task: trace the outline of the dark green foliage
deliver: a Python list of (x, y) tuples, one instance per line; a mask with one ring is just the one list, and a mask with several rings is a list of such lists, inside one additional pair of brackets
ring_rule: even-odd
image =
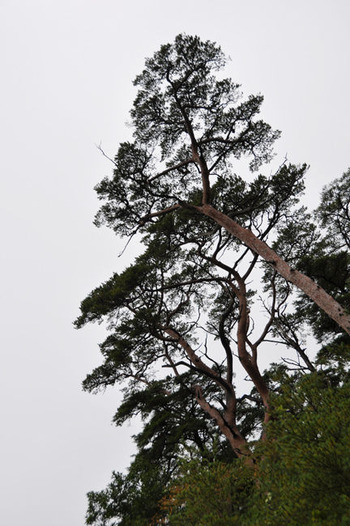
[(167, 477), (161, 473), (158, 465), (153, 463), (143, 455), (143, 457), (137, 457), (127, 475), (119, 473), (113, 473), (111, 481), (105, 490), (98, 492), (92, 492), (88, 493), (88, 508), (86, 516), (86, 524), (100, 526), (148, 526), (151, 518), (157, 514), (159, 509), (159, 502), (163, 495), (165, 485), (167, 481)]
[[(142, 389), (130, 391), (119, 408), (114, 418), (115, 423), (119, 425), (132, 416), (140, 415), (145, 423), (143, 429), (135, 438), (137, 444), (140, 450), (148, 450), (152, 455), (154, 459), (165, 461), (176, 457), (178, 452), (191, 445), (195, 445), (204, 457), (210, 449), (209, 444), (213, 442), (216, 432), (212, 422), (200, 409), (193, 396), (193, 392), (188, 386), (197, 381), (196, 375), (189, 372), (184, 374), (179, 378), (166, 377), (163, 381), (155, 381)], [(211, 386), (208, 381), (207, 392), (210, 393)]]
[[(182, 462), (179, 477), (173, 484), (168, 494), (162, 501), (162, 509), (167, 512), (167, 523), (171, 526), (231, 526), (244, 524), (244, 517), (248, 514), (253, 501), (255, 483), (253, 470), (238, 459), (232, 463), (227, 463), (217, 460), (211, 462), (195, 460)], [(160, 520), (152, 524), (161, 524)]]
[[(320, 255), (312, 257), (307, 256), (302, 257), (300, 262), (299, 267), (309, 275), (325, 290), (350, 311), (350, 256), (348, 251), (342, 251), (334, 253), (332, 249), (330, 254), (328, 250), (320, 251)], [(313, 327), (314, 333), (321, 342), (326, 334), (341, 333), (340, 327), (324, 313), (320, 313), (316, 307), (308, 299), (304, 298), (298, 302), (298, 309), (301, 315), (305, 315)]]
[[(205, 151), (212, 157), (213, 162), (222, 157), (222, 151), (229, 148), (220, 139), (230, 136), (230, 153), (237, 157), (250, 151), (254, 156), (253, 166), (257, 166), (270, 156), (269, 147), (276, 137), (269, 126), (261, 121), (253, 122), (252, 118), (259, 113), (262, 97), (251, 97), (245, 102), (237, 106), (237, 101), (240, 97), (239, 86), (228, 79), (218, 80), (214, 74), (224, 67), (226, 60), (219, 46), (209, 41), (203, 42), (197, 37), (178, 35), (173, 44), (164, 45), (152, 58), (147, 60), (145, 69), (136, 79), (134, 83), (139, 89), (131, 114), (136, 128), (135, 135), (136, 139), (143, 144), (159, 141), (162, 159), (169, 158), (183, 142), (184, 134), (190, 133), (184, 122), (184, 111), (189, 121), (195, 124), (194, 128), (205, 148), (205, 141), (216, 137), (215, 143), (209, 145)], [(177, 161), (184, 157), (185, 150)]]
[(139, 228), (143, 221), (153, 213), (173, 206), (177, 201), (194, 204), (193, 196), (202, 190), (201, 176), (193, 159), (189, 141), (192, 127), (196, 134), (196, 140), (210, 171), (226, 171), (231, 159), (249, 155), (251, 159), (251, 168), (256, 169), (271, 158), (271, 148), (279, 133), (272, 131), (270, 126), (261, 120), (256, 120), (263, 98), (251, 96), (247, 101), (239, 103), (241, 96), (238, 85), (228, 79), (220, 80), (215, 77), (215, 73), (224, 67), (226, 60), (219, 46), (210, 42), (203, 42), (197, 37), (179, 35), (173, 44), (162, 46), (159, 52), (146, 61), (146, 68), (136, 79), (134, 83), (139, 89), (131, 114), (134, 127), (135, 142), (121, 144), (115, 159), (115, 169), (113, 180), (104, 179), (96, 188), (99, 197), (106, 201), (96, 218), (97, 224), (105, 223), (121, 234), (128, 234)]
[(260, 447), (262, 458), (259, 464), (258, 475), (260, 483), (260, 499), (257, 505), (259, 524), (276, 525), (321, 525), (350, 524), (350, 386), (348, 382), (336, 388), (328, 386), (327, 377), (323, 375), (311, 375), (302, 378), (290, 389), (287, 384), (282, 395), (274, 399), (273, 418), (268, 427), (268, 441)]
[(321, 203), (317, 211), (317, 216), (321, 222), (321, 226), (329, 232), (329, 244), (338, 250), (350, 249), (350, 169), (340, 178), (335, 180), (324, 189), (321, 198)]
[(297, 203), (298, 199), (304, 188), (303, 178), (306, 170), (306, 166), (298, 167), (291, 165), (283, 165), (277, 173), (269, 177), (260, 175), (248, 184), (240, 176), (227, 173), (220, 177), (212, 189), (213, 205), (229, 216), (240, 220), (240, 224), (255, 231), (260, 231), (262, 221), (269, 227), (266, 233), (271, 229), (283, 218), (290, 215), (293, 205)]

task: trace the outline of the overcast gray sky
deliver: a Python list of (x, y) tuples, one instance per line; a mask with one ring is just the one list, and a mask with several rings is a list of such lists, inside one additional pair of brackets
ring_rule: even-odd
[(265, 97), (263, 116), (272, 126), (284, 132), (276, 150), (281, 161), (287, 153), (291, 162), (311, 164), (307, 180), (307, 202), (316, 205), (321, 187), (340, 175), (350, 166), (349, 132), (350, 112), (349, 96), (350, 6), (349, 0), (179, 0), (172, 2), (157, 0), (0, 0), (1, 106), (1, 285), (0, 452), (0, 524), (6, 526), (83, 526), (87, 491), (106, 487), (111, 471), (126, 468), (133, 449), (130, 436), (138, 427), (115, 428), (110, 424), (119, 397), (116, 390), (97, 396), (81, 392), (81, 381), (100, 360), (97, 345), (104, 335), (102, 327), (90, 327), (78, 332), (71, 327), (81, 301), (88, 292), (124, 265), (132, 250), (122, 259), (116, 258), (123, 244), (109, 232), (91, 225), (98, 203), (92, 187), (111, 172), (111, 167), (94, 146), (102, 142), (103, 148), (113, 157), (118, 145), (130, 132), (125, 126), (135, 92), (130, 82), (143, 66), (144, 59), (182, 31), (218, 42), (231, 59), (228, 72), (247, 94), (261, 92)]

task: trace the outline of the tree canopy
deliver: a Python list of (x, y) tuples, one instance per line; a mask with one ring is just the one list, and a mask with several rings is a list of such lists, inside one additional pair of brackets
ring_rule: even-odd
[[(139, 451), (133, 468), (126, 478), (116, 473), (113, 488), (118, 487), (119, 495), (109, 518), (100, 502), (107, 502), (113, 492), (90, 495), (90, 524), (110, 524), (106, 521), (116, 516), (121, 518), (117, 524), (148, 524), (145, 517), (129, 519), (121, 498), (121, 487), (133, 487), (129, 493), (142, 500), (145, 496), (138, 473), (147, 474), (147, 485), (153, 472), (158, 498), (178, 468), (177, 458), (189, 454), (193, 447), (201, 457), (211, 461), (214, 448), (222, 461), (238, 457), (248, 464), (254, 462), (254, 449), (250, 442), (266, 435), (267, 425), (273, 410), (271, 403), (283, 382), (275, 383), (273, 372), (261, 370), (259, 358), (273, 355), (276, 361), (289, 351), (284, 363), (304, 374), (318, 374), (319, 365), (308, 352), (304, 335), (313, 333), (318, 340), (347, 345), (350, 331), (349, 296), (349, 218), (350, 171), (323, 191), (319, 208), (311, 213), (299, 204), (307, 166), (283, 162), (275, 172), (266, 176), (260, 171), (273, 157), (273, 144), (280, 135), (259, 117), (263, 96), (242, 97), (239, 85), (222, 75), (226, 60), (218, 44), (181, 34), (147, 60), (143, 72), (133, 81), (138, 90), (131, 113), (135, 140), (121, 144), (115, 157), (113, 178), (104, 178), (95, 190), (103, 203), (96, 217), (96, 224), (111, 227), (117, 235), (132, 239), (136, 233), (141, 234), (144, 251), (132, 264), (92, 291), (81, 304), (81, 314), (75, 323), (78, 328), (90, 322), (107, 320), (109, 334), (100, 346), (104, 361), (84, 380), (84, 388), (92, 393), (116, 384), (123, 388), (124, 398), (114, 418), (117, 425), (138, 414), (145, 420), (144, 428), (136, 438)], [(234, 376), (239, 362), (249, 381), (247, 392), (238, 396)], [(242, 160), (247, 162), (249, 173), (242, 177), (235, 172), (242, 167)]]

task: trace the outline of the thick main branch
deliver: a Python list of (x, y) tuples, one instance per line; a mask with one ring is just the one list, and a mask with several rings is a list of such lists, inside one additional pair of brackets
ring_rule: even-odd
[(309, 277), (296, 270), (292, 269), (280, 256), (263, 241), (259, 239), (249, 230), (244, 228), (235, 221), (209, 204), (205, 204), (194, 208), (200, 212), (209, 217), (224, 228), (267, 262), (272, 265), (280, 275), (293, 284), (302, 291), (313, 301), (331, 318), (350, 335), (350, 315), (346, 313), (342, 306), (321, 287)]

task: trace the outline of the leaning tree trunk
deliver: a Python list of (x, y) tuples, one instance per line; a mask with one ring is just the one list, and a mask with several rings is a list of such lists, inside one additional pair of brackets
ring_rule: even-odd
[(195, 207), (198, 211), (214, 220), (218, 224), (225, 228), (231, 234), (238, 239), (268, 263), (273, 266), (280, 275), (293, 284), (302, 291), (345, 331), (350, 335), (350, 315), (346, 313), (342, 306), (311, 278), (292, 268), (273, 250), (263, 241), (259, 239), (249, 230), (241, 226), (235, 221), (209, 204), (204, 204), (201, 206)]

